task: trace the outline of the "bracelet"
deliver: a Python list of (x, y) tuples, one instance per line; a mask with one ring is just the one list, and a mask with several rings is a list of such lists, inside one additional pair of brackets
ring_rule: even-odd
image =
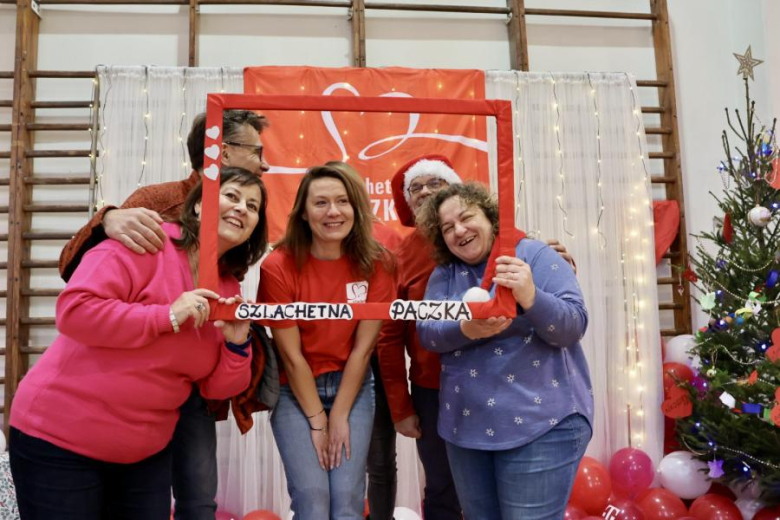
[(179, 333), (180, 331), (180, 327), (177, 319), (171, 307), (170, 309), (169, 307), (169, 319), (174, 333)]
[(319, 428), (315, 428), (310, 425), (309, 424), (311, 432), (312, 431), (325, 431), (326, 429), (326, 427)]
[(316, 417), (321, 414), (325, 412), (324, 408), (318, 412), (317, 413), (310, 416), (306, 416), (307, 419), (310, 419)]
[(235, 348), (244, 350), (245, 349), (250, 346), (252, 340), (251, 335), (252, 334), (248, 334), (247, 339), (242, 343), (234, 343), (226, 340), (226, 345), (227, 343), (228, 348)]

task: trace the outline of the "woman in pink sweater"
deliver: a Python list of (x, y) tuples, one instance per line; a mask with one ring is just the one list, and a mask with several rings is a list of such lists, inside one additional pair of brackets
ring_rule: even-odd
[[(89, 250), (57, 301), (57, 324), (60, 334), (22, 381), (14, 398), (11, 416), (10, 450), (11, 466), (22, 519), (168, 519), (170, 514), (171, 458), (169, 446), (180, 408), (196, 383), (205, 398), (225, 399), (246, 389), (250, 379), (249, 322), (208, 322), (210, 301), (233, 302), (211, 291), (197, 288), (198, 234), (202, 187), (199, 183), (187, 198), (179, 222), (163, 224), (168, 239), (159, 253), (139, 255), (110, 239)], [(239, 295), (239, 280), (264, 251), (267, 243), (266, 191), (260, 178), (241, 168), (222, 168), (219, 210), (220, 295)]]

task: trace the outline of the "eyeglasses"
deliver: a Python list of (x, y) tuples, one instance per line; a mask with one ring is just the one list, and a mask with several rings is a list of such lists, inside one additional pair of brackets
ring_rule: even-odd
[(424, 183), (412, 183), (408, 189), (410, 195), (414, 195), (422, 191), (423, 188), (426, 187), (432, 192), (438, 190), (448, 184), (443, 180), (441, 179), (435, 178), (431, 179)]
[(260, 146), (242, 143), (230, 141), (224, 141), (224, 144), (235, 146), (248, 149), (255, 155), (262, 160), (263, 152), (263, 146)]

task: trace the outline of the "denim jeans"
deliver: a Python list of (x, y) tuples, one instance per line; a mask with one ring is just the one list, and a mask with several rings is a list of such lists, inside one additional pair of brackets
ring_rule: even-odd
[(589, 423), (582, 415), (574, 414), (564, 419), (550, 431), (528, 444), (508, 450), (494, 451), (466, 449), (447, 442), (447, 450), (456, 486), (465, 517), (470, 520), (516, 520), (563, 519), (566, 506), (578, 467), (592, 434)]
[(439, 409), (439, 390), (425, 388), (412, 384), (411, 391), (412, 402), (415, 410), (419, 416), (422, 435), (416, 442), (418, 453), (425, 472), (425, 486), (423, 504), (423, 515), (425, 519), (446, 520), (462, 520), (461, 510), (447, 455), (446, 443), (438, 434), (437, 426)]
[[(357, 520), (363, 518), (366, 474), (366, 463), (374, 416), (374, 392), (372, 375), (369, 369), (349, 414), (351, 458), (347, 461), (343, 451), (341, 466), (329, 471), (321, 469), (311, 438), (310, 426), (289, 385), (281, 385), (279, 400), (271, 415), (271, 424), (275, 439), (286, 473), (288, 490), (296, 520)], [(327, 413), (332, 408), (343, 372), (328, 372), (315, 378), (317, 391)]]
[(375, 412), (372, 432), (367, 461), (368, 483), (368, 501), (371, 520), (392, 520), (395, 506), (397, 487), (396, 442), (396, 434), (379, 371), (378, 360), (376, 356), (372, 356), (371, 367), (374, 378), (375, 398)]
[(217, 507), (215, 500), (218, 483), (216, 452), (216, 433), (215, 416), (209, 412), (206, 401), (201, 395), (197, 386), (193, 385), (193, 390), (190, 396), (180, 409), (180, 417), (177, 423), (171, 445), (173, 456), (173, 491), (175, 500), (175, 520), (213, 520)]
[(15, 428), (11, 428), (9, 438), (10, 463), (20, 515), (25, 520), (137, 520), (168, 520), (170, 515), (171, 457), (170, 446), (143, 460), (130, 464), (110, 463), (90, 458), (59, 447), (42, 439), (28, 435)]

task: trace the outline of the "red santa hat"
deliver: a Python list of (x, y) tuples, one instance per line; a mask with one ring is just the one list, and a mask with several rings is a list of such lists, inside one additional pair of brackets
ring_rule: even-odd
[(414, 159), (402, 166), (393, 177), (391, 182), (396, 211), (402, 224), (409, 227), (414, 227), (414, 212), (410, 206), (411, 196), (408, 191), (414, 179), (421, 176), (433, 176), (451, 184), (456, 184), (462, 182), (448, 158), (440, 155), (426, 155)]

